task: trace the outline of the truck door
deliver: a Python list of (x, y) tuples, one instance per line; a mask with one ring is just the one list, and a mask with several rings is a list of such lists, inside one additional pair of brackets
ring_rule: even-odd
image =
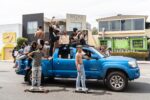
[(75, 52), (73, 48), (70, 48), (69, 51), (69, 53), (65, 53), (65, 51), (61, 52), (65, 55), (64, 56), (59, 53), (59, 49), (58, 48), (57, 55), (54, 56), (56, 56), (53, 61), (53, 68), (54, 66), (53, 70), (55, 75), (55, 77), (60, 77), (71, 78), (76, 77), (76, 70), (75, 61), (75, 57), (74, 53), (75, 55), (74, 51)]
[(95, 53), (87, 49), (83, 49), (84, 52), (86, 56), (87, 56), (91, 59), (90, 60), (83, 58), (84, 67), (86, 72), (86, 77), (89, 78), (98, 78), (100, 75), (100, 67), (99, 60), (97, 59), (93, 59), (92, 56), (96, 54)]

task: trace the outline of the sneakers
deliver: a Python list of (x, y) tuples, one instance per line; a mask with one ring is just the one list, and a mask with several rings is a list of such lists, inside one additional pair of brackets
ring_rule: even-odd
[(88, 91), (88, 88), (82, 88), (82, 91)]
[(75, 92), (76, 91), (81, 91), (82, 89), (83, 88), (80, 87), (76, 88)]
[(31, 87), (30, 90), (30, 91), (34, 91), (35, 89), (35, 87)]
[(41, 91), (44, 91), (44, 88), (40, 87), (37, 88)]

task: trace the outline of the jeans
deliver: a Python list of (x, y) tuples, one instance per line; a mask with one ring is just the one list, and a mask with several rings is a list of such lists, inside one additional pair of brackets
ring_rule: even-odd
[(32, 69), (32, 87), (36, 87), (34, 86), (39, 87), (40, 87), (41, 83), (41, 67), (40, 66), (36, 67), (33, 66)]
[(80, 82), (82, 84), (82, 88), (86, 88), (85, 82), (86, 78), (85, 74), (84, 65), (82, 65), (84, 64), (80, 65), (80, 72), (77, 73), (76, 86), (76, 88), (80, 88)]

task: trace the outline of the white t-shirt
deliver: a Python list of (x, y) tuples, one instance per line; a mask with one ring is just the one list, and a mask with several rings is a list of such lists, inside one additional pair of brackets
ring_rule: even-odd
[(26, 54), (24, 53), (29, 53), (30, 49), (30, 46), (26, 46), (24, 49), (23, 53)]

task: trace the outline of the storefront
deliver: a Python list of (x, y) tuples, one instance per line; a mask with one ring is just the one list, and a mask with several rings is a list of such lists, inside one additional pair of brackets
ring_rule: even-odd
[(13, 49), (16, 45), (16, 42), (18, 37), (22, 37), (22, 29), (21, 24), (10, 24), (6, 25), (0, 25), (0, 41), (1, 39), (0, 44), (0, 59), (3, 60), (10, 60), (14, 59), (12, 57), (12, 53)]
[(148, 49), (147, 44), (147, 37), (131, 37), (123, 38), (125, 37), (119, 38), (121, 37), (117, 38), (119, 37), (114, 37), (112, 38), (104, 38), (106, 39), (99, 38), (100, 44), (101, 45), (105, 45), (109, 48), (112, 48), (112, 50), (117, 52), (124, 51), (146, 51)]

